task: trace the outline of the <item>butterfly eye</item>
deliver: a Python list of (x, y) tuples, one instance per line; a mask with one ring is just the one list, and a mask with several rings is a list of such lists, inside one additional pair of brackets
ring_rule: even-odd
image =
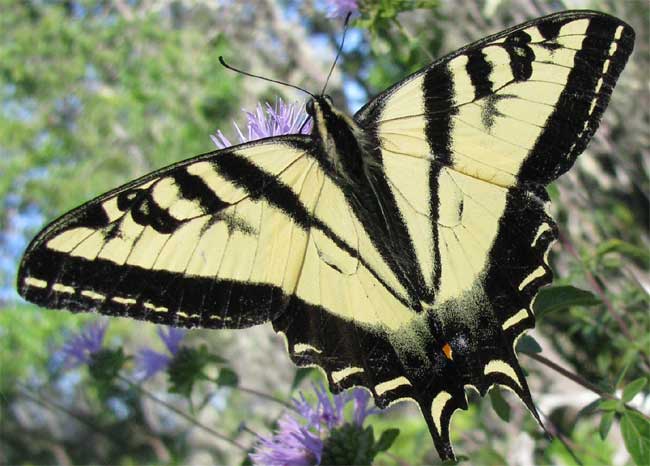
[(313, 115), (314, 111), (314, 105), (313, 100), (309, 100), (306, 104), (306, 111), (309, 115)]

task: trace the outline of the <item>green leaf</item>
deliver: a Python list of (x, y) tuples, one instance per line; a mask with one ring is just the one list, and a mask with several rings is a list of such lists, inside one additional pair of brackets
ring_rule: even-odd
[(619, 400), (615, 399), (603, 399), (599, 404), (599, 408), (604, 411), (616, 411), (619, 407), (621, 403)]
[(229, 368), (221, 368), (219, 372), (218, 379), (217, 377), (216, 383), (220, 386), (237, 387), (239, 380), (237, 373), (233, 370)]
[(387, 451), (391, 447), (395, 440), (399, 436), (400, 430), (396, 428), (391, 428), (383, 431), (379, 439), (375, 444), (374, 449), (375, 452), (380, 452)]
[(632, 400), (636, 394), (640, 392), (645, 386), (647, 382), (646, 377), (642, 377), (635, 380), (629, 384), (623, 389), (622, 400), (626, 403)]
[(568, 308), (572, 306), (591, 306), (600, 304), (602, 302), (594, 295), (588, 291), (571, 286), (558, 286), (544, 288), (540, 290), (533, 304), (533, 309), (538, 319), (547, 313), (554, 312)]
[(303, 367), (297, 369), (291, 386), (290, 392), (292, 392), (300, 385), (303, 380), (313, 374), (316, 369), (311, 367)]
[(608, 411), (602, 414), (599, 429), (599, 433), (602, 440), (605, 440), (611, 428), (616, 412), (614, 411)]
[(519, 352), (531, 354), (541, 353), (542, 349), (538, 342), (532, 337), (528, 335), (523, 335), (518, 341), (516, 347), (516, 351)]
[(585, 416), (588, 416), (596, 412), (599, 407), (602, 400), (598, 399), (593, 401), (584, 407), (578, 412), (576, 416), (577, 418), (581, 418)]
[(614, 385), (614, 388), (617, 388), (622, 382), (625, 375), (631, 364), (631, 361), (630, 363), (626, 364), (618, 376)]
[(626, 410), (621, 421), (621, 430), (625, 445), (627, 449), (634, 461), (639, 466), (647, 466), (650, 462), (650, 422), (640, 414), (634, 411)]
[(506, 422), (510, 421), (511, 410), (509, 405), (503, 397), (501, 391), (497, 387), (493, 387), (489, 393), (492, 406), (494, 410), (500, 418)]

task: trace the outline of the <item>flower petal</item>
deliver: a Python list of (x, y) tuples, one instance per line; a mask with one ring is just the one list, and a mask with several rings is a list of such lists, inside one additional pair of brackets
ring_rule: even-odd
[[(167, 349), (172, 355), (176, 355), (180, 347), (180, 343), (186, 334), (186, 330), (181, 328), (173, 327), (158, 327), (157, 330), (158, 335), (165, 345)], [(164, 330), (167, 329), (167, 332)]]
[(166, 369), (171, 361), (171, 357), (167, 355), (148, 348), (141, 348), (135, 356), (135, 362), (136, 368), (135, 373), (135, 377), (141, 380), (145, 380), (150, 378), (159, 372), (166, 370)]
[[(304, 110), (304, 106), (300, 106), (296, 103), (292, 104), (285, 104), (282, 99), (277, 99), (274, 107), (266, 101), (264, 106), (258, 103), (253, 111), (242, 110), (246, 114), (247, 122), (247, 135), (244, 134), (236, 123), (233, 123), (240, 143), (248, 142), (268, 137), (292, 134), (310, 134), (313, 125), (310, 118)], [(228, 147), (232, 145), (219, 129), (215, 135), (211, 135), (211, 139), (216, 146), (221, 149)]]
[(63, 345), (59, 351), (64, 360), (63, 367), (67, 369), (73, 368), (90, 362), (91, 356), (101, 350), (108, 322), (100, 320), (91, 322), (85, 326), (83, 330), (77, 334), (72, 335)]

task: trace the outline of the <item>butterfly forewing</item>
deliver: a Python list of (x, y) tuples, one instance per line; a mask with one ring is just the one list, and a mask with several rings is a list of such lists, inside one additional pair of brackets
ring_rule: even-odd
[(283, 311), (291, 295), (350, 320), (375, 325), (397, 325), (409, 316), (404, 297), (406, 293), (370, 241), (360, 220), (352, 213), (339, 186), (322, 170), (316, 158), (310, 155), (309, 137), (296, 137), (249, 144), (202, 156), (149, 175), (92, 201), (60, 218), (36, 237), (26, 252), (19, 275), (20, 290), (26, 298), (48, 307), (98, 311), (115, 315), (124, 315), (173, 325), (216, 327), (245, 327), (270, 320)]
[(157, 172), (100, 197), (69, 213), (51, 225), (35, 238), (25, 254), (19, 274), (19, 288), (25, 297), (46, 307), (60, 307), (76, 310), (94, 310), (113, 315), (124, 315), (173, 325), (217, 327), (243, 327), (267, 321), (283, 309), (286, 298), (296, 287), (307, 243), (308, 210), (313, 208), (319, 195), (317, 184), (305, 182), (315, 161), (305, 156), (304, 140), (296, 138), (281, 142), (253, 144), (200, 157)]

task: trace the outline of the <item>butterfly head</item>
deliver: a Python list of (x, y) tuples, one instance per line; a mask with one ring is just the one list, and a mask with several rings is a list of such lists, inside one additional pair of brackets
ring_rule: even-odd
[(305, 107), (308, 115), (314, 119), (316, 119), (318, 115), (322, 117), (323, 111), (327, 111), (331, 112), (334, 107), (332, 98), (328, 95), (312, 95), (312, 98), (308, 100)]

